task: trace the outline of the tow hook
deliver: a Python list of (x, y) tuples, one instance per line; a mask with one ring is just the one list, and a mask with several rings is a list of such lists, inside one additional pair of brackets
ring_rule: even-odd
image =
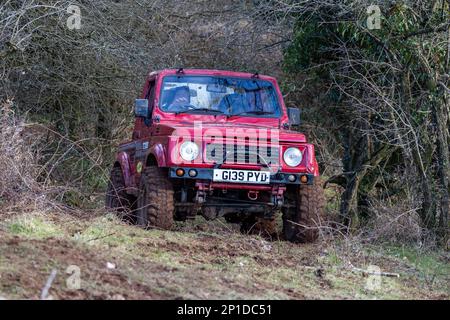
[(197, 204), (201, 204), (205, 203), (206, 199), (206, 194), (204, 190), (204, 185), (200, 183), (197, 183), (196, 186), (198, 189), (195, 196), (195, 201)]
[(274, 204), (276, 208), (281, 208), (284, 204), (284, 195), (285, 187), (279, 187), (276, 189), (272, 190), (272, 194), (273, 204)]
[(280, 208), (283, 206), (284, 202), (283, 198), (281, 198), (277, 200), (277, 207)]
[(251, 200), (257, 200), (258, 196), (258, 191), (248, 191), (248, 198)]
[(204, 192), (199, 190), (196, 195), (195, 200), (195, 202), (199, 204), (203, 204), (205, 201), (205, 196), (206, 196)]

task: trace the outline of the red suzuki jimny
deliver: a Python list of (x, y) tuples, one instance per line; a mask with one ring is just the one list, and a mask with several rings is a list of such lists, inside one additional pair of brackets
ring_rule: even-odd
[(119, 146), (115, 162), (112, 169), (106, 200), (107, 207), (115, 209), (123, 216), (143, 227), (170, 229), (174, 220), (186, 220), (200, 214), (209, 219), (223, 217), (229, 222), (240, 223), (243, 232), (259, 231), (272, 235), (276, 234), (276, 216), (280, 212), (283, 222), (282, 235), (287, 240), (297, 242), (312, 242), (318, 237), (318, 226), (323, 213), (323, 190), (319, 184), (319, 173), (313, 145), (306, 142), (305, 135), (293, 130), (300, 123), (300, 113), (298, 108), (286, 108), (276, 78), (255, 74), (214, 70), (178, 69), (153, 72), (148, 75), (140, 98), (135, 101), (135, 124), (131, 140)]

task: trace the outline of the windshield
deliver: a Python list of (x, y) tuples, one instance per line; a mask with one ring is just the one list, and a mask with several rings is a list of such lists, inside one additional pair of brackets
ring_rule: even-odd
[(163, 111), (177, 113), (190, 113), (223, 114), (230, 116), (239, 115), (257, 117), (280, 117), (280, 109), (274, 88), (270, 82), (265, 80), (206, 76), (166, 76), (163, 81), (160, 107)]

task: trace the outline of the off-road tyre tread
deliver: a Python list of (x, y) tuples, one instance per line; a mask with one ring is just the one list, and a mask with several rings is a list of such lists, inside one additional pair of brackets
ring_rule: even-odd
[[(286, 239), (292, 242), (301, 243), (312, 243), (317, 241), (320, 233), (319, 226), (324, 220), (324, 216), (325, 198), (320, 177), (315, 177), (312, 185), (300, 185), (296, 191), (297, 201), (297, 207), (294, 214), (289, 215), (283, 214), (283, 233)], [(290, 221), (294, 222), (296, 224), (292, 224)]]
[[(139, 225), (145, 228), (154, 227), (167, 230), (172, 228), (174, 220), (174, 190), (172, 184), (163, 168), (154, 166), (150, 166), (145, 168), (142, 173), (139, 187), (138, 206), (137, 219)], [(146, 196), (146, 200), (142, 198)]]

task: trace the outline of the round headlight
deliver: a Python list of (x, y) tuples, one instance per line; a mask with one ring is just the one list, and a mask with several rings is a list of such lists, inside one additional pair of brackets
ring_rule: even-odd
[(301, 163), (302, 159), (302, 155), (301, 151), (297, 148), (293, 147), (289, 147), (291, 148), (286, 149), (283, 156), (284, 161), (287, 165), (291, 167), (295, 167), (299, 165)]
[(180, 149), (180, 155), (184, 161), (192, 161), (197, 158), (197, 157), (199, 153), (199, 148), (197, 144), (193, 142), (188, 141), (183, 143), (182, 142)]

